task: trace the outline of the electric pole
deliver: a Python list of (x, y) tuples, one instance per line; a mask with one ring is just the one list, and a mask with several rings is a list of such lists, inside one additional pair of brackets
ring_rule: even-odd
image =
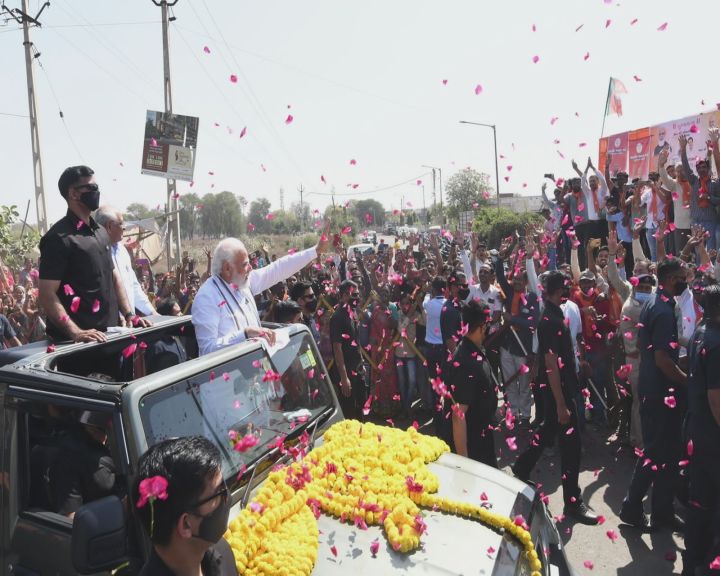
[(301, 234), (304, 234), (304, 223), (305, 217), (303, 201), (303, 197), (304, 189), (301, 183), (298, 189), (300, 196), (300, 228)]
[(279, 191), (280, 209), (283, 213), (285, 211), (284, 196), (284, 189), (281, 187)]
[(21, 0), (22, 9), (8, 9), (3, 3), (0, 7), (0, 14), (5, 14), (23, 27), (23, 43), (25, 54), (27, 89), (31, 135), (31, 142), (33, 161), (33, 170), (38, 229), (41, 234), (45, 234), (48, 228), (42, 164), (37, 109), (37, 105), (34, 80), (33, 60), (40, 56), (40, 52), (32, 53), (33, 45), (30, 39), (30, 26), (42, 26), (38, 19), (45, 8), (49, 6), (51, 2), (45, 2), (35, 17), (31, 17), (28, 13), (27, 0)]
[[(172, 237), (174, 236), (176, 253), (175, 257), (176, 262), (180, 262), (181, 258), (179, 200), (176, 190), (176, 179), (167, 179), (167, 193), (166, 216), (167, 228), (166, 243), (168, 270), (171, 270), (173, 264), (172, 253)], [(175, 17), (169, 18), (168, 9), (176, 4), (178, 0), (169, 1), (165, 0), (152, 0), (155, 5), (161, 7), (162, 15), (162, 29), (164, 76), (164, 110), (166, 115), (172, 115), (172, 97), (170, 67), (168, 33), (168, 25), (170, 20), (175, 20)]]

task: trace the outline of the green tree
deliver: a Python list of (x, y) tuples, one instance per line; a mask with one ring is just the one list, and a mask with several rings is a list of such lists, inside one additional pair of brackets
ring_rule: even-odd
[(270, 233), (271, 229), (271, 221), (266, 218), (271, 210), (271, 204), (269, 200), (265, 198), (261, 198), (252, 201), (249, 206), (248, 216), (247, 221), (255, 226), (255, 233)]
[(371, 199), (366, 199), (353, 202), (351, 206), (354, 216), (363, 227), (372, 228), (382, 228), (385, 221), (385, 210), (383, 206), (379, 201)]
[(490, 185), (490, 175), (478, 172), (470, 168), (466, 168), (453, 174), (448, 181), (445, 188), (446, 194), (446, 202), (448, 215), (452, 220), (457, 220), (460, 212), (471, 210), (478, 206), (487, 204), (485, 197), (494, 190)]
[(39, 234), (28, 226), (25, 226), (21, 234), (16, 228), (21, 220), (16, 205), (9, 206), (0, 206), (0, 259), (4, 263), (8, 264), (11, 268), (18, 270), (22, 266), (24, 257), (28, 255), (38, 244), (39, 240)]
[(156, 208), (154, 209), (149, 208), (146, 204), (140, 203), (132, 203), (127, 206), (125, 213), (133, 220), (140, 220), (163, 215), (164, 211)]
[(195, 234), (197, 221), (203, 208), (200, 198), (196, 193), (188, 193), (181, 196), (179, 200), (180, 206), (180, 222), (181, 236), (185, 239), (193, 240)]
[(526, 225), (531, 222), (538, 225), (544, 220), (539, 214), (531, 212), (517, 213), (505, 208), (486, 207), (476, 211), (472, 227), (473, 231), (477, 233), (479, 237), (487, 241), (489, 247), (499, 248), (502, 239), (507, 237), (513, 234), (517, 231), (520, 235), (524, 235), (524, 230)]

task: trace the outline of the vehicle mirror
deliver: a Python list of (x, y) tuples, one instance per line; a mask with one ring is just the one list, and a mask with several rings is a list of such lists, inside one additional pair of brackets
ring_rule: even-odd
[(71, 546), (72, 559), (75, 570), (80, 574), (93, 574), (117, 568), (127, 561), (127, 546), (126, 519), (122, 503), (117, 496), (109, 496), (82, 506), (75, 515), (73, 523)]

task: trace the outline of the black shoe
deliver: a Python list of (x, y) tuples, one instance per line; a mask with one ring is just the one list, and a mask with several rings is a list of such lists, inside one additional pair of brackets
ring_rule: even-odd
[(633, 507), (624, 502), (619, 515), (620, 519), (623, 523), (637, 528), (644, 532), (650, 532), (653, 527), (648, 516), (643, 511), (641, 507)]
[(675, 514), (667, 517), (661, 517), (653, 516), (651, 522), (652, 527), (655, 529), (670, 528), (674, 532), (684, 533), (686, 525), (684, 520)]
[(571, 504), (566, 504), (563, 512), (565, 516), (568, 516), (573, 518), (582, 524), (589, 525), (595, 525), (599, 524), (599, 519), (592, 509), (590, 509), (583, 501), (579, 501)]

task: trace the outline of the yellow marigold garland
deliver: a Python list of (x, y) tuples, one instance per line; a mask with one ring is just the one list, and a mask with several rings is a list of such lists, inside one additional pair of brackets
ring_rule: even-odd
[(420, 433), (412, 427), (404, 431), (346, 419), (325, 431), (322, 445), (312, 450), (301, 460), (270, 474), (251, 503), (230, 523), (225, 536), (233, 551), (239, 573), (250, 575), (284, 574), (301, 576), (311, 574), (317, 558), (319, 533), (315, 519), (322, 512), (364, 528), (368, 525), (383, 525), (388, 540), (395, 550), (405, 553), (417, 549), (425, 527), (420, 508), (437, 510), (469, 518), (510, 534), (520, 542), (533, 571), (532, 576), (540, 576), (542, 568), (529, 532), (512, 519), (477, 505), (454, 501), (438, 496), (439, 479), (425, 466), (450, 449), (443, 441)]

